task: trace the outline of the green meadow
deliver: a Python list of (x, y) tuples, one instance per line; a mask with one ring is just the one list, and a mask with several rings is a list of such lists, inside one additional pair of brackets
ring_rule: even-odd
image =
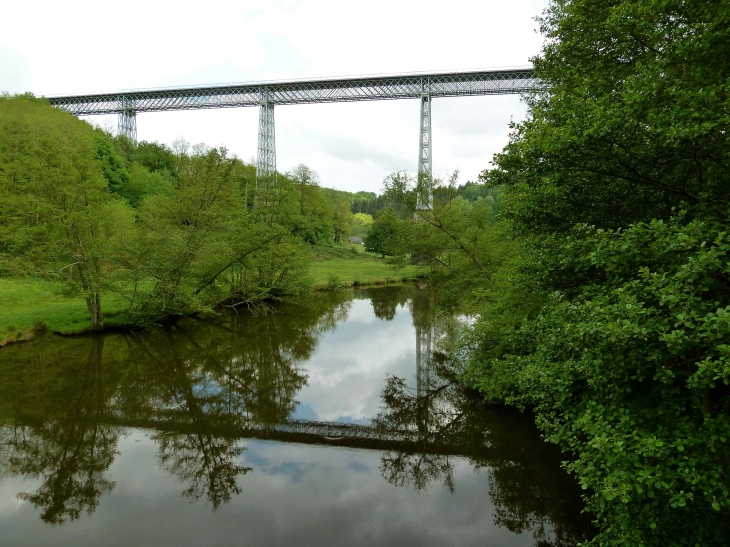
[[(63, 295), (63, 284), (34, 278), (18, 279), (0, 278), (0, 346), (11, 342), (30, 339), (35, 331), (49, 330), (63, 334), (72, 334), (91, 330), (91, 323), (85, 301), (81, 297)], [(425, 274), (423, 270), (412, 265), (397, 271), (375, 255), (365, 252), (361, 246), (344, 244), (336, 246), (313, 246), (310, 273), (313, 290), (325, 290), (340, 287), (391, 283), (412, 280)], [(106, 325), (114, 325), (114, 315), (125, 309), (124, 302), (113, 294), (106, 294), (103, 303)]]
[(376, 255), (365, 252), (363, 246), (344, 244), (330, 247), (320, 246), (312, 246), (313, 260), (310, 267), (310, 274), (312, 278), (314, 288), (319, 290), (335, 288), (339, 286), (352, 286), (382, 284), (412, 280), (425, 275), (426, 270), (415, 266), (410, 266), (397, 270), (386, 263)]

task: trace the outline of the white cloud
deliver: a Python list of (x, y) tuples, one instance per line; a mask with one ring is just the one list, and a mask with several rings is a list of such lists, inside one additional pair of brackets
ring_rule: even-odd
[[(30, 91), (42, 95), (243, 81), (480, 68), (524, 65), (538, 52), (542, 41), (532, 18), (546, 6), (546, 0), (417, 2), (373, 0), (366, 2), (239, 2), (212, 0), (205, 3), (128, 0), (123, 4), (85, 0), (37, 1), (4, 4), (0, 21), (0, 91)], [(320, 172), (322, 184), (347, 189), (379, 190), (383, 178), (396, 167), (415, 169), (418, 132), (418, 103), (414, 101), (282, 107), (276, 110), (278, 167), (284, 172), (302, 161)], [(459, 166), (464, 179), (474, 179), (506, 142), (507, 121), (524, 117), (524, 108), (514, 96), (434, 100), (434, 170), (443, 174)], [(191, 142), (221, 143), (246, 160), (256, 153), (257, 114), (253, 108), (232, 110), (138, 115), (139, 138), (167, 142), (182, 134)]]
[(24, 58), (18, 51), (8, 47), (0, 42), (0, 92), (8, 92), (13, 93), (22, 92), (28, 90), (30, 85), (27, 63)]

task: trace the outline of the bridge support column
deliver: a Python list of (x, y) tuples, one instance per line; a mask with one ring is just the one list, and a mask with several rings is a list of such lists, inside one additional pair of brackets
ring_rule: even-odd
[(118, 134), (127, 137), (136, 147), (137, 141), (137, 136), (136, 113), (132, 110), (127, 110), (119, 112), (118, 123)]
[(118, 113), (118, 134), (127, 137), (135, 146), (137, 142), (136, 112), (133, 107), (133, 102), (126, 96), (122, 95), (119, 98), (120, 109)]
[(259, 207), (271, 204), (274, 200), (276, 192), (276, 156), (274, 110), (274, 104), (267, 100), (263, 100), (260, 106), (257, 161), (256, 170), (256, 188), (255, 205)]
[(428, 433), (429, 396), (432, 389), (431, 373), (432, 373), (431, 361), (432, 357), (432, 336), (433, 324), (421, 325), (419, 322), (416, 326), (416, 392), (418, 439), (422, 440)]
[(420, 112), (420, 123), (419, 146), (418, 170), (417, 210), (429, 210), (432, 206), (432, 143), (431, 120), (431, 93), (423, 93), (421, 97)]

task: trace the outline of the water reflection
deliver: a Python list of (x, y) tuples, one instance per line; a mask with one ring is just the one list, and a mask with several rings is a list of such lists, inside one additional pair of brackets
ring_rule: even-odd
[(411, 445), (408, 450), (386, 450), (381, 457), (381, 473), (387, 481), (397, 486), (410, 486), (418, 490), (425, 490), (434, 483), (440, 483), (453, 492), (455, 462), (453, 454), (467, 457), (474, 467), (487, 469), (490, 476), (489, 496), (495, 507), (494, 522), (515, 533), (532, 532), (536, 546), (561, 546), (574, 545), (591, 537), (594, 531), (587, 515), (579, 515), (581, 506), (577, 485), (567, 474), (555, 472), (563, 456), (556, 448), (543, 443), (530, 419), (509, 408), (483, 405), (477, 395), (462, 389), (457, 381), (459, 369), (447, 355), (436, 350), (428, 370), (422, 372), (422, 382), (415, 388), (409, 387), (404, 378), (389, 377), (383, 390), (383, 409), (374, 422), (376, 427), (386, 431), (395, 429), (410, 432)]
[[(574, 483), (558, 468), (559, 456), (540, 441), (528, 418), (499, 408), (486, 408), (457, 386), (457, 368), (442, 350), (455, 331), (453, 318), (434, 319), (434, 296), (406, 286), (311, 296), (296, 304), (281, 304), (274, 313), (231, 313), (225, 316), (185, 319), (149, 331), (65, 339), (51, 336), (0, 350), (0, 480), (20, 482), (24, 489), (13, 491), (17, 501), (32, 503), (45, 523), (60, 524), (95, 512), (106, 498), (113, 499), (116, 482), (130, 480), (130, 474), (114, 475), (114, 458), (126, 458), (119, 441), (143, 431), (156, 448), (155, 465), (178, 483), (178, 493), (191, 503), (201, 500), (213, 511), (253, 494), (258, 500), (272, 484), (262, 486), (255, 477), (285, 473), (294, 484), (305, 482), (315, 463), (281, 462), (275, 465), (267, 455), (282, 452), (252, 439), (268, 439), (288, 443), (291, 459), (302, 445), (377, 449), (380, 474), (390, 484), (420, 491), (438, 483), (458, 497), (460, 490), (454, 473), (465, 457), (474, 469), (485, 469), (489, 475), (488, 492), (494, 523), (516, 534), (511, 541), (517, 546), (527, 530), (534, 535), (534, 545), (572, 545), (590, 535), (591, 529), (580, 516)], [(368, 406), (336, 411), (336, 415), (362, 416), (344, 423), (322, 422), (321, 391), (312, 396), (319, 367), (328, 367), (329, 378), (342, 376), (340, 356), (354, 337), (347, 327), (378, 340), (377, 332), (400, 332), (398, 344), (407, 343), (387, 366), (400, 376), (382, 377), (353, 389), (380, 391), (380, 413)], [(352, 474), (367, 475), (371, 467), (359, 460), (346, 464)], [(344, 480), (332, 471), (319, 479), (343, 489)], [(314, 419), (300, 419), (301, 397), (306, 397)], [(0, 526), (12, 526), (14, 516), (4, 521), (0, 489)], [(318, 460), (350, 458), (337, 450)], [(344, 398), (357, 399), (355, 391), (345, 391)], [(411, 332), (407, 341), (397, 327)]]
[(84, 512), (91, 514), (99, 504), (101, 496), (112, 491), (115, 484), (104, 477), (115, 456), (119, 428), (100, 419), (112, 398), (109, 388), (112, 383), (101, 366), (105, 338), (95, 337), (84, 342), (74, 341), (74, 356), (86, 351), (88, 357), (69, 360), (68, 367), (55, 366), (36, 353), (19, 362), (20, 367), (12, 370), (15, 374), (3, 376), (0, 397), (3, 403), (3, 418), (13, 416), (13, 420), (3, 419), (1, 423), (8, 424), (0, 430), (0, 463), (3, 475), (22, 475), (41, 479), (42, 485), (34, 492), (21, 492), (16, 496), (39, 509), (42, 521), (54, 524), (76, 519)]

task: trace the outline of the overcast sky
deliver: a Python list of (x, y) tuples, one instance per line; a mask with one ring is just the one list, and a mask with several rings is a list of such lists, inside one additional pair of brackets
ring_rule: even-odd
[[(339, 1), (185, 1), (127, 0), (123, 2), (67, 0), (39, 1), (3, 2), (0, 8), (0, 91), (47, 95), (280, 79), (526, 66), (542, 45), (534, 19), (546, 6), (547, 0)], [(379, 191), (386, 175), (398, 169), (417, 169), (419, 106), (417, 99), (354, 103), (281, 106), (276, 108), (277, 170), (285, 172), (303, 162), (320, 173), (322, 185), (351, 191), (362, 190)], [(433, 108), (434, 173), (444, 174), (459, 168), (462, 181), (474, 180), (507, 141), (508, 121), (522, 119), (526, 110), (517, 95), (434, 99)], [(190, 142), (224, 146), (247, 161), (256, 155), (258, 113), (255, 107), (206, 111), (147, 113), (137, 115), (138, 139), (169, 143), (181, 135)], [(116, 129), (116, 116), (87, 118)]]

